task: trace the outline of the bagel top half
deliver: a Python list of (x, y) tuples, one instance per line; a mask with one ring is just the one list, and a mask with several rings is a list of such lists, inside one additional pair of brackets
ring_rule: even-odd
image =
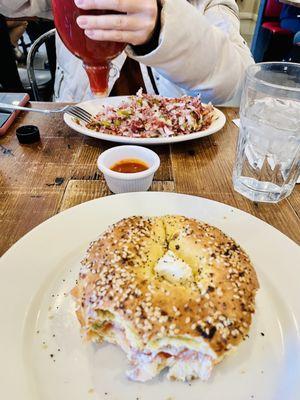
[[(217, 362), (221, 360), (226, 352), (239, 343), (248, 334), (252, 315), (255, 309), (255, 294), (259, 286), (255, 271), (247, 255), (236, 242), (217, 228), (193, 219), (180, 216), (169, 216), (148, 218), (137, 216), (120, 221), (111, 227), (96, 241), (91, 244), (85, 257), (77, 284), (72, 293), (77, 303), (77, 315), (82, 327), (82, 331), (87, 340), (104, 340), (113, 322), (122, 327), (131, 346), (142, 351), (148, 350), (152, 351), (170, 345), (196, 350), (201, 349)], [(169, 264), (170, 257), (175, 260), (175, 265)]]

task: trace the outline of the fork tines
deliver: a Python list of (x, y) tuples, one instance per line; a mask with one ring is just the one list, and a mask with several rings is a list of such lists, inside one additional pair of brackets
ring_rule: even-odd
[(71, 106), (65, 111), (68, 113), (73, 116), (74, 116), (79, 119), (84, 121), (84, 122), (88, 123), (90, 122), (92, 118), (92, 114), (85, 110), (80, 107), (76, 106)]

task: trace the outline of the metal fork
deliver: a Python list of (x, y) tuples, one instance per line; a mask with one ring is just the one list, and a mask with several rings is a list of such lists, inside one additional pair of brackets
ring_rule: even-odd
[(50, 115), (48, 114), (65, 113), (70, 114), (70, 115), (79, 119), (87, 123), (88, 123), (92, 120), (93, 116), (89, 112), (78, 106), (66, 106), (60, 109), (44, 109), (32, 108), (24, 107), (12, 104), (10, 104), (0, 103), (0, 109), (11, 110), (17, 110), (29, 112), (35, 112)]

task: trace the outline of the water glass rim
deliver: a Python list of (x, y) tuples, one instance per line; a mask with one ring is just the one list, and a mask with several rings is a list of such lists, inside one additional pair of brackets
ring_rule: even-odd
[(286, 86), (278, 84), (270, 83), (262, 79), (260, 79), (256, 77), (252, 74), (252, 70), (253, 70), (259, 66), (270, 65), (283, 65), (287, 67), (290, 66), (294, 68), (298, 68), (300, 72), (300, 64), (296, 63), (288, 62), (274, 62), (270, 61), (272, 62), (266, 62), (256, 63), (247, 67), (246, 72), (246, 74), (247, 78), (253, 81), (255, 81), (266, 86), (278, 89), (283, 90), (295, 92), (300, 92), (300, 86), (298, 87), (294, 87)]

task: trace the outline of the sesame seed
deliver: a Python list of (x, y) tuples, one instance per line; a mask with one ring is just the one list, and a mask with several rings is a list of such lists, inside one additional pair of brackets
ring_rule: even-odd
[(231, 335), (234, 337), (237, 337), (239, 335), (239, 331), (237, 329), (233, 329), (235, 330), (231, 331)]

